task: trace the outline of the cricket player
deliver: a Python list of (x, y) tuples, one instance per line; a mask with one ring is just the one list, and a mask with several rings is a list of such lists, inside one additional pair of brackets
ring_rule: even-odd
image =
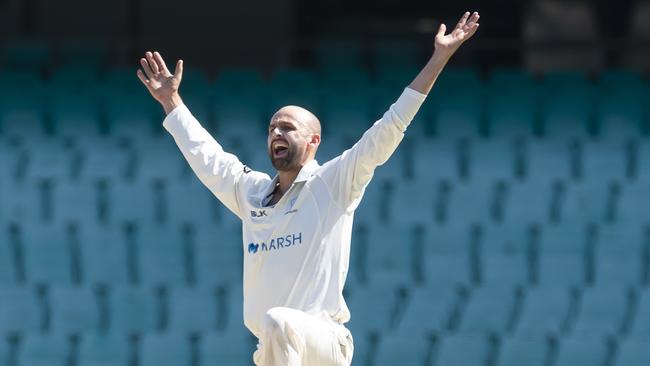
[(471, 38), (478, 28), (479, 14), (466, 12), (451, 33), (447, 35), (445, 24), (441, 25), (435, 38), (435, 50), (426, 65), (383, 116), (369, 128), (355, 145), (337, 157), (320, 166), (314, 158), (321, 141), (321, 126), (317, 117), (306, 109), (296, 106), (284, 106), (273, 115), (268, 126), (267, 150), (277, 174), (274, 178), (253, 170), (239, 161), (237, 157), (224, 151), (220, 145), (200, 124), (183, 103), (178, 91), (183, 72), (183, 61), (176, 63), (175, 74), (171, 74), (159, 52), (146, 53), (136, 74), (151, 94), (162, 105), (167, 115), (162, 124), (173, 137), (180, 150), (201, 182), (226, 206), (241, 219), (243, 227), (244, 272), (243, 277), (244, 324), (259, 340), (253, 359), (257, 366), (329, 366), (350, 365), (353, 353), (353, 341), (350, 333), (343, 324), (349, 321), (350, 314), (342, 294), (348, 270), (353, 216), (376, 167), (387, 161), (402, 139), (405, 131), (449, 59), (465, 40)]

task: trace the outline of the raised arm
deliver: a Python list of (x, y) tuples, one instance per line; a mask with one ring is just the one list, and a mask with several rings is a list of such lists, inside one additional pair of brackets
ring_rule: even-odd
[(171, 113), (177, 106), (184, 105), (179, 94), (179, 87), (182, 79), (183, 71), (183, 60), (178, 60), (176, 65), (175, 74), (171, 74), (162, 57), (158, 52), (146, 52), (145, 57), (140, 59), (140, 63), (143, 69), (137, 69), (137, 76), (145, 86), (153, 97), (161, 104), (167, 114)]
[(397, 100), (388, 110), (361, 138), (355, 145), (338, 157), (326, 163), (320, 171), (321, 178), (330, 186), (333, 197), (345, 210), (350, 211), (356, 209), (366, 187), (373, 175), (376, 167), (385, 163), (393, 153), (401, 141), (408, 126), (420, 107), (446, 63), (463, 42), (470, 38), (477, 31), (479, 14), (466, 12), (462, 17), (451, 34), (445, 35), (446, 27), (442, 23), (435, 39), (435, 50), (432, 56), (425, 66)]

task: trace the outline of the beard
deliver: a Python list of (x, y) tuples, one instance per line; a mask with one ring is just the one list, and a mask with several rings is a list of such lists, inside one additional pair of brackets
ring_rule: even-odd
[(282, 157), (275, 157), (272, 150), (269, 153), (272, 165), (277, 171), (289, 171), (301, 168), (300, 160), (299, 151), (294, 147), (290, 145), (287, 150), (286, 156)]

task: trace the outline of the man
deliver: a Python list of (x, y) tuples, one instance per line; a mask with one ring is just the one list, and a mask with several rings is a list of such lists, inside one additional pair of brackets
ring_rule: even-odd
[(267, 144), (269, 156), (278, 175), (273, 179), (244, 165), (233, 155), (226, 153), (184, 106), (178, 91), (183, 71), (183, 62), (179, 59), (173, 76), (158, 52), (149, 52), (140, 60), (143, 71), (137, 70), (138, 77), (168, 114), (162, 125), (169, 131), (195, 173), (217, 198), (240, 218), (243, 224), (244, 276), (244, 323), (258, 339), (258, 348), (253, 357), (257, 366), (291, 366), (350, 365), (353, 349), (351, 334), (343, 325), (351, 318), (342, 293), (348, 269), (353, 215), (376, 168), (389, 158), (400, 142), (405, 131), (449, 59), (462, 43), (477, 31), (479, 14), (466, 12), (452, 32), (445, 36), (445, 24), (441, 25), (435, 39), (435, 51), (427, 64), (380, 120), (369, 129), (353, 147), (320, 167), (314, 158), (321, 140), (320, 122), (311, 112), (296, 106), (285, 106), (273, 115), (269, 124)]

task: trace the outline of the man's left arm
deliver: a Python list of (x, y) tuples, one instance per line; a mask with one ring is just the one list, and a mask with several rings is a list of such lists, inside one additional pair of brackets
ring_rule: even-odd
[(446, 27), (442, 23), (435, 38), (435, 50), (432, 56), (425, 66), (381, 119), (368, 129), (357, 143), (351, 148), (338, 157), (326, 163), (320, 171), (320, 176), (330, 184), (334, 198), (348, 211), (356, 208), (366, 186), (372, 177), (376, 167), (385, 163), (395, 150), (403, 138), (406, 129), (424, 101), (436, 80), (448, 61), (464, 41), (468, 39), (477, 31), (479, 14), (466, 12), (450, 34), (445, 35)]

